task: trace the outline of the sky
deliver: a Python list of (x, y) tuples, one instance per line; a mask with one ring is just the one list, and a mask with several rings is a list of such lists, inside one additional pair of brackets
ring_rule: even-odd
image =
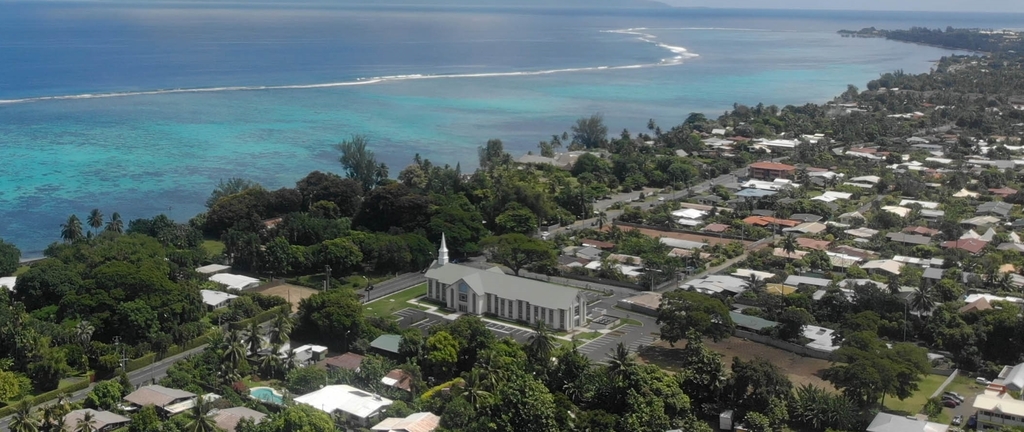
[(888, 10), (911, 11), (956, 11), (979, 12), (1009, 12), (1024, 13), (1024, 1), (1018, 0), (775, 0), (768, 2), (761, 0), (659, 0), (672, 6), (695, 7), (744, 8), (761, 9), (765, 8), (782, 9), (830, 9), (853, 10)]

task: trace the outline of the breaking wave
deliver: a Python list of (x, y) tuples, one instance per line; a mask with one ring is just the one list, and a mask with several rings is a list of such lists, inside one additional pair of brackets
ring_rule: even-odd
[(314, 89), (369, 85), (391, 82), (415, 80), (534, 76), (579, 72), (634, 69), (653, 67), (680, 65), (685, 59), (699, 56), (682, 47), (670, 45), (656, 41), (656, 36), (641, 32), (644, 28), (609, 30), (603, 32), (638, 36), (638, 40), (651, 44), (675, 54), (674, 57), (662, 59), (656, 63), (615, 66), (602, 66), (526, 71), (459, 74), (419, 74), (384, 76), (329, 83), (284, 85), (204, 87), (97, 93), (33, 97), (14, 99), (0, 99), (0, 105), (50, 101), (96, 99), (136, 96), (193, 93), (200, 93), (302, 89)]

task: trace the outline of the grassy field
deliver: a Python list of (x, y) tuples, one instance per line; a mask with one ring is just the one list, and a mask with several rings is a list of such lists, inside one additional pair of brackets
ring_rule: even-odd
[(220, 241), (216, 240), (204, 240), (202, 247), (212, 256), (215, 256), (223, 254), (225, 247), (224, 243)]
[(29, 266), (24, 265), (19, 267), (18, 268), (13, 275), (14, 276), (20, 276), (29, 270)]
[(427, 308), (410, 303), (408, 301), (427, 294), (427, 284), (422, 284), (371, 302), (364, 306), (364, 312), (366, 315), (383, 317), (393, 317), (396, 311), (407, 308), (412, 308), (422, 310)]
[(927, 375), (919, 384), (919, 390), (912, 396), (902, 401), (891, 397), (885, 398), (885, 407), (894, 413), (909, 415), (914, 415), (920, 412), (923, 408), (927, 400), (944, 381), (947, 377), (939, 375)]

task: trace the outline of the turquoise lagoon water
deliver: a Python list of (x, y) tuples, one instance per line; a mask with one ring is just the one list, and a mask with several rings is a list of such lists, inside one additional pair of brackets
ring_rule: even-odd
[(113, 4), (11, 3), (0, 18), (0, 96), (0, 237), (19, 245), (26, 256), (36, 256), (58, 236), (60, 223), (71, 213), (83, 215), (95, 207), (128, 219), (164, 213), (182, 221), (203, 210), (202, 203), (219, 179), (238, 176), (256, 180), (269, 187), (289, 186), (311, 170), (339, 171), (334, 144), (354, 133), (369, 135), (374, 150), (396, 175), (418, 153), (437, 162), (476, 167), (476, 148), (490, 138), (501, 138), (516, 156), (536, 147), (538, 141), (565, 130), (579, 116), (603, 112), (612, 131), (644, 129), (650, 117), (667, 129), (695, 111), (715, 116), (737, 103), (785, 105), (827, 101), (851, 84), (862, 85), (880, 73), (897, 69), (921, 73), (948, 51), (874, 39), (839, 38), (835, 30), (865, 26), (962, 25), (1021, 21), (1014, 16), (809, 13), (786, 14), (744, 11), (550, 11), (505, 9), (297, 8), (177, 5), (135, 6)]

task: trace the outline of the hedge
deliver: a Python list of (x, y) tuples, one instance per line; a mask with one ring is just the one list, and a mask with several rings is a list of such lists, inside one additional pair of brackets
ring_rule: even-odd
[(288, 305), (283, 305), (260, 313), (255, 316), (229, 324), (229, 329), (234, 330), (243, 330), (245, 329), (254, 322), (261, 323), (271, 320), (279, 314), (283, 313), (287, 314), (290, 310), (285, 310), (286, 307), (290, 308), (290, 304)]
[[(27, 399), (31, 402), (32, 406), (36, 406), (56, 398), (60, 394), (65, 392), (72, 393), (88, 388), (91, 384), (88, 379), (83, 379), (82, 381), (63, 387), (40, 394)], [(14, 414), (16, 410), (16, 406), (13, 402), (11, 405), (1, 408), (0, 409), (0, 418)]]
[[(188, 342), (182, 346), (172, 345), (167, 351), (162, 358), (166, 358), (174, 356), (186, 351), (196, 348), (208, 342), (211, 335), (218, 330), (214, 329)], [(156, 353), (150, 353), (141, 357), (128, 361), (126, 367), (128, 372), (134, 371), (153, 364), (157, 360)]]

